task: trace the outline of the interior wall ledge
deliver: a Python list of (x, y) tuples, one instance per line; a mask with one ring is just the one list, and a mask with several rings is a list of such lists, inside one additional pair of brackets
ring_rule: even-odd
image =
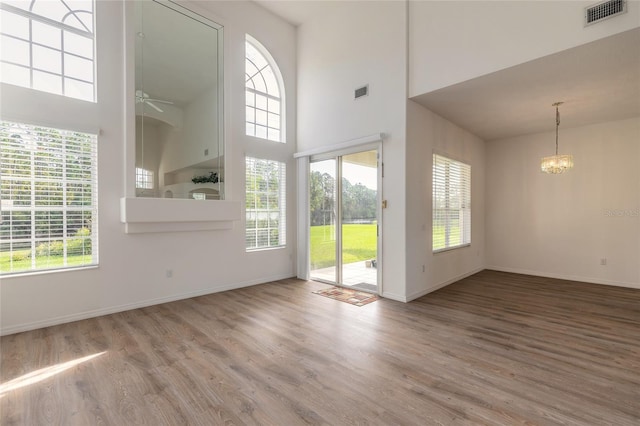
[(233, 222), (241, 220), (241, 202), (225, 200), (201, 200), (133, 197), (125, 197), (120, 200), (121, 221), (125, 226), (125, 233), (176, 232), (233, 229)]

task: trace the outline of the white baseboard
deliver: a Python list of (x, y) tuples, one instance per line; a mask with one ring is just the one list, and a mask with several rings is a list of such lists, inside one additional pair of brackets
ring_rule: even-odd
[(608, 280), (564, 274), (553, 273), (515, 268), (513, 268), (491, 265), (485, 267), (485, 269), (497, 271), (528, 275), (565, 280), (612, 286), (623, 287), (627, 288), (640, 289), (640, 283), (625, 282)]
[(293, 274), (284, 274), (276, 276), (267, 277), (215, 287), (211, 287), (191, 292), (184, 293), (163, 297), (145, 300), (132, 303), (115, 306), (82, 312), (28, 323), (13, 325), (0, 329), (0, 335), (2, 336), (76, 321), (151, 306), (221, 292), (285, 279), (294, 278)]
[(479, 272), (485, 269), (484, 267), (480, 267), (473, 270), (469, 272), (462, 274), (430, 287), (426, 289), (406, 296), (406, 302), (409, 302), (430, 293), (440, 289), (463, 279)]
[(455, 277), (430, 287), (427, 289), (405, 296), (387, 292), (383, 292), (381, 296), (389, 299), (399, 301), (405, 303), (409, 302), (430, 293), (440, 289), (448, 285), (458, 281), (472, 275), (485, 269), (486, 268), (479, 268), (467, 273), (459, 275)]
[(380, 296), (384, 298), (401, 302), (405, 303), (407, 302), (406, 298), (400, 295), (393, 293), (383, 291), (381, 295)]

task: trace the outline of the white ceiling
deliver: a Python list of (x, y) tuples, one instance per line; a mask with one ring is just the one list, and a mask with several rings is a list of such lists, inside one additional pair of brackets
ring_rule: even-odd
[(487, 141), (531, 133), (550, 131), (555, 128), (555, 111), (551, 104), (557, 101), (566, 102), (560, 108), (562, 127), (573, 127), (640, 116), (640, 27), (632, 30), (602, 39), (490, 74), (415, 97), (415, 101)]
[(273, 13), (281, 17), (293, 25), (298, 26), (315, 16), (320, 12), (324, 11), (339, 1), (335, 0), (276, 0), (253, 0), (257, 3)]
[[(561, 127), (573, 127), (614, 120), (640, 116), (640, 27), (632, 30), (461, 83), (418, 96), (412, 99), (485, 140), (492, 140), (526, 134), (553, 130), (555, 126), (555, 112), (551, 104), (557, 101), (566, 102), (560, 109), (562, 122)], [(289, 1), (255, 0), (261, 5), (294, 25), (300, 25), (306, 21), (327, 11), (338, 3), (333, 1)]]

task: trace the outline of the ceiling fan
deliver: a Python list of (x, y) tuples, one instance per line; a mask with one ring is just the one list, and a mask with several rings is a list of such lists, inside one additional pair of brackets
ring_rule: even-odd
[(150, 98), (149, 95), (141, 90), (136, 90), (135, 97), (136, 103), (142, 103), (148, 105), (156, 110), (161, 113), (164, 112), (162, 109), (155, 104), (156, 103), (171, 105), (173, 105), (173, 102), (165, 100)]

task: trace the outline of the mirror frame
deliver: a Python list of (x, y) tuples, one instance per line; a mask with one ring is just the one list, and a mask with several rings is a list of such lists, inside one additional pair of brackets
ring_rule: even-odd
[[(222, 167), (224, 171), (223, 180), (225, 184), (228, 180), (226, 163), (228, 158), (225, 136), (226, 119), (225, 112), (225, 96), (226, 88), (224, 71), (225, 67), (225, 57), (224, 26), (201, 14), (171, 0), (137, 0), (123, 2), (124, 24), (124, 72), (125, 76), (124, 95), (124, 117), (125, 169), (124, 190), (125, 198), (136, 198), (136, 179), (135, 175), (136, 153), (136, 116), (135, 93), (136, 44), (135, 23), (135, 1), (153, 1), (197, 21), (202, 24), (217, 30), (217, 71), (218, 97), (217, 101), (218, 113), (218, 149), (223, 155)], [(226, 187), (220, 186), (220, 201), (225, 200), (227, 194)], [(191, 201), (203, 201), (195, 199)]]

